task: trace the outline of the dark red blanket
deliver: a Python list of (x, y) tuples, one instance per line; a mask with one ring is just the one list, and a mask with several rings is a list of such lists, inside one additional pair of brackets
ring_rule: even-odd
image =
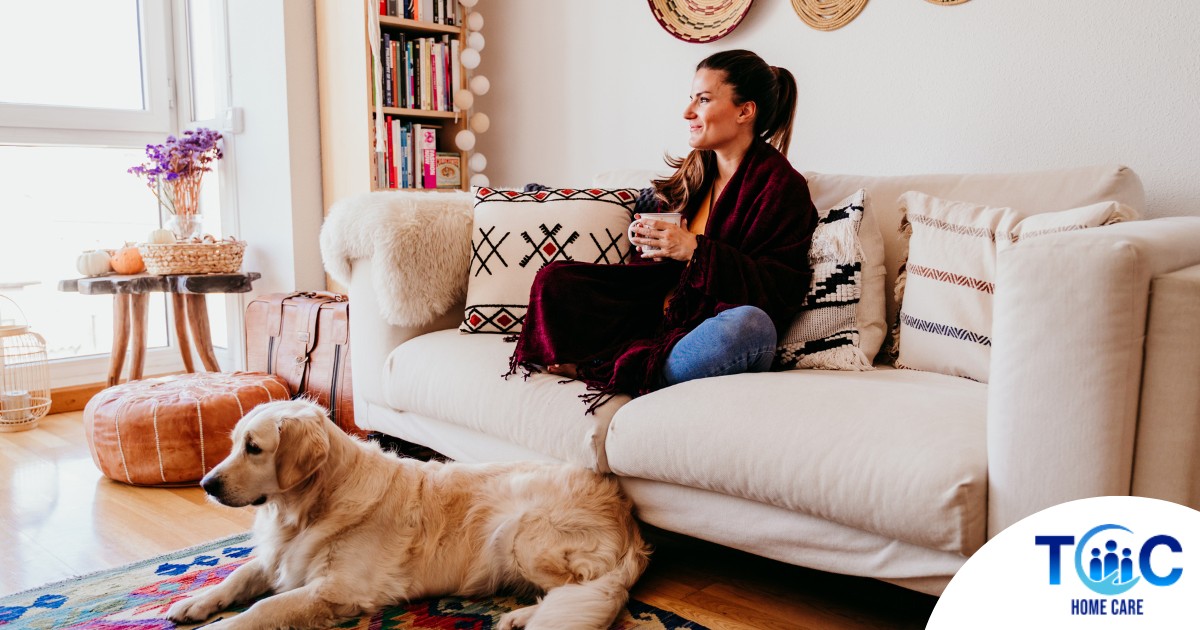
[[(778, 151), (763, 141), (755, 141), (712, 208), (705, 233), (697, 237), (698, 247), (689, 265), (676, 261), (656, 262), (636, 256), (629, 265), (601, 265), (579, 262), (554, 262), (540, 270), (532, 286), (528, 311), (512, 362), (510, 374), (519, 366), (534, 372), (550, 364), (569, 363), (579, 365), (579, 376), (594, 393), (586, 398), (593, 409), (615, 393), (639, 395), (662, 387), (660, 370), (675, 342), (706, 319), (726, 309), (751, 304), (768, 312), (780, 332), (787, 329), (809, 287), (811, 271), (806, 258), (818, 217), (805, 180)], [(700, 194), (683, 213), (689, 220), (697, 212)], [(672, 288), (675, 294), (664, 314), (662, 301)]]

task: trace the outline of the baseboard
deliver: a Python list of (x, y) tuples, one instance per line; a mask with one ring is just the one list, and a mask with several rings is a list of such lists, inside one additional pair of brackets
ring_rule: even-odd
[(90, 399), (107, 387), (105, 382), (59, 388), (51, 390), (51, 405), (49, 414), (77, 411), (83, 410)]
[[(52, 389), (50, 394), (51, 400), (51, 406), (48, 414), (78, 411), (83, 410), (92, 397), (109, 386), (103, 382), (88, 384), (78, 385)], [(146, 375), (143, 378), (153, 378), (185, 373), (180, 371), (162, 374)]]

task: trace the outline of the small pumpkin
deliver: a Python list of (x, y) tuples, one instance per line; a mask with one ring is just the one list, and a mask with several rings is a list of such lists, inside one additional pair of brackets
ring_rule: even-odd
[(76, 261), (77, 269), (82, 275), (90, 277), (99, 275), (111, 271), (110, 258), (109, 254), (103, 250), (84, 251), (78, 256)]
[(111, 263), (113, 270), (120, 274), (125, 275), (137, 274), (145, 270), (145, 266), (144, 261), (136, 245), (128, 244), (115, 252), (111, 259)]
[(176, 242), (176, 238), (173, 232), (167, 229), (157, 229), (150, 232), (146, 241), (149, 244), (173, 244)]

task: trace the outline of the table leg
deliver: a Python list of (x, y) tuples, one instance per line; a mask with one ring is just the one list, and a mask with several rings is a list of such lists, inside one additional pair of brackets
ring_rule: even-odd
[(185, 294), (189, 326), (192, 334), (192, 338), (202, 362), (207, 370), (215, 372), (220, 370), (212, 345), (205, 295), (201, 294)]
[(121, 374), (124, 364), (126, 349), (129, 340), (130, 326), (131, 295), (118, 293), (113, 295), (113, 338), (110, 359), (110, 368), (108, 378), (108, 386), (114, 386), (120, 382)]
[(195, 369), (187, 329), (187, 318), (184, 294), (176, 293), (171, 293), (175, 336), (181, 354), (186, 373), (195, 373)]
[(148, 314), (148, 307), (149, 295), (144, 293), (131, 295), (132, 343), (130, 373), (129, 380), (141, 380), (144, 372), (144, 367), (146, 347), (146, 333)]

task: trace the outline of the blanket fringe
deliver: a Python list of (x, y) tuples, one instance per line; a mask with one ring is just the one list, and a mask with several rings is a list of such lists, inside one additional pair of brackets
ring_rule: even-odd
[(523, 372), (522, 377), (524, 381), (528, 381), (531, 375), (535, 373), (540, 373), (540, 370), (532, 364), (521, 362), (517, 358), (515, 351), (509, 358), (509, 367), (507, 371), (501, 375), (504, 380), (508, 380), (519, 371)]
[(598, 390), (579, 395), (579, 398), (588, 405), (585, 411), (585, 415), (595, 415), (596, 409), (612, 400), (618, 394), (609, 392), (602, 390)]

